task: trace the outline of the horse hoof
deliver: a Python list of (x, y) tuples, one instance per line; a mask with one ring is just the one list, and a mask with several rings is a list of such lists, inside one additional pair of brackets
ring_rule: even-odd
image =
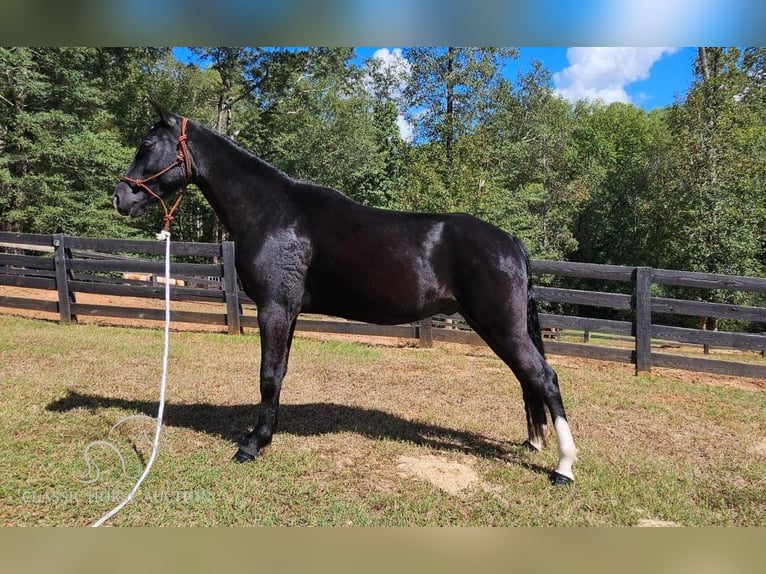
[(521, 447), (525, 450), (532, 452), (540, 452), (540, 449), (534, 446), (529, 440), (525, 440), (521, 445)]
[(573, 479), (554, 471), (550, 476), (551, 484), (555, 486), (568, 486), (574, 483)]
[(232, 461), (236, 463), (243, 463), (251, 461), (255, 459), (257, 455), (254, 455), (248, 452), (247, 452), (240, 448), (235, 454), (232, 458)]

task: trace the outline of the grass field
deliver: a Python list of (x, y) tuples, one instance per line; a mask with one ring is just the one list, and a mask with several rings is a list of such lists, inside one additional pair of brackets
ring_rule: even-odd
[[(502, 363), (484, 349), (457, 346), (428, 349), (297, 338), (283, 392), (280, 428), (272, 446), (254, 464), (230, 464), (235, 440), (254, 423), (258, 399), (258, 337), (186, 332), (172, 334), (167, 405), (160, 454), (137, 498), (109, 523), (122, 526), (155, 525), (525, 525), (589, 526), (594, 525), (766, 525), (766, 402), (763, 388), (745, 384), (711, 384), (666, 373), (635, 378), (631, 366), (553, 357), (580, 456), (573, 488), (551, 488), (546, 475), (556, 462), (555, 442), (541, 454), (529, 454), (518, 445), (526, 436), (519, 385)], [(152, 431), (151, 421), (130, 420), (109, 431), (128, 414), (156, 415), (162, 345), (161, 330), (58, 324), (0, 315), (0, 467), (0, 522), (4, 525), (87, 525), (112, 507), (132, 487), (150, 452), (141, 433)], [(125, 461), (125, 473), (116, 452), (102, 444), (90, 447), (91, 475), (83, 452), (95, 440), (110, 441)]]

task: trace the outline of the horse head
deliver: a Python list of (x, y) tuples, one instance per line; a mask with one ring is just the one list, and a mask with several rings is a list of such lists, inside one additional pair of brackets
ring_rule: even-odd
[(186, 143), (186, 118), (169, 112), (159, 104), (149, 99), (159, 117), (139, 146), (133, 161), (112, 192), (113, 205), (121, 215), (136, 217), (142, 216), (148, 205), (157, 202), (161, 203), (165, 212), (166, 222), (172, 219), (172, 210), (168, 210), (165, 200), (179, 190), (184, 190), (192, 178), (191, 158)]

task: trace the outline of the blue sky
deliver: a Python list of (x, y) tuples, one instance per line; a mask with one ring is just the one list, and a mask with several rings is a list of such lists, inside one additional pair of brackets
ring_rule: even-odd
[(601, 48), (588, 47), (582, 48), (521, 48), (519, 62), (524, 65), (532, 58), (541, 60), (554, 75), (554, 82), (561, 95), (571, 100), (583, 97), (595, 96), (607, 102), (623, 101), (649, 110), (670, 105), (685, 95), (693, 80), (693, 64), (696, 54), (696, 48), (653, 48), (639, 47), (621, 48), (617, 47)]
[[(696, 48), (658, 48), (636, 47), (625, 48), (613, 47), (606, 48), (584, 47), (578, 48), (556, 47), (520, 47), (519, 58), (508, 62), (505, 73), (509, 79), (515, 80), (519, 73), (529, 69), (532, 60), (539, 60), (550, 70), (558, 93), (571, 101), (579, 99), (599, 99), (606, 103), (620, 101), (633, 104), (647, 110), (668, 106), (684, 96), (693, 81), (692, 65), (696, 54)], [(398, 48), (361, 47), (356, 49), (357, 58), (360, 62), (376, 55), (395, 62)], [(174, 52), (178, 59), (189, 60), (189, 51), (178, 47)]]
[[(539, 60), (551, 71), (558, 94), (572, 101), (579, 99), (599, 99), (607, 103), (618, 101), (630, 103), (648, 110), (668, 106), (684, 96), (693, 81), (692, 67), (697, 48), (617, 48), (520, 47), (518, 59), (509, 61), (504, 74), (510, 79), (515, 80), (519, 73), (528, 70), (532, 60)], [(392, 53), (396, 48), (356, 48), (360, 59), (370, 58), (382, 49)]]

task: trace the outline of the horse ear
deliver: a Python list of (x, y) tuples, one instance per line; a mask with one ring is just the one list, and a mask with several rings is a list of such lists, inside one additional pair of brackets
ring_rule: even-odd
[(163, 106), (147, 95), (147, 99), (154, 109), (158, 115), (161, 121), (167, 125), (171, 126), (175, 125), (176, 121), (174, 115), (171, 113)]

